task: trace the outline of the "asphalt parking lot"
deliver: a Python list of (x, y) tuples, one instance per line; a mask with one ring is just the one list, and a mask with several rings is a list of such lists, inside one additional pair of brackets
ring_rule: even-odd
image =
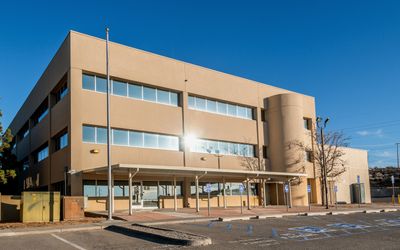
[(223, 223), (219, 222), (209, 223), (171, 225), (163, 227), (200, 234), (211, 237), (214, 245), (203, 248), (212, 249), (263, 249), (267, 248), (278, 249), (400, 249), (400, 212), (390, 212), (388, 213), (364, 214), (360, 213), (348, 215), (309, 216), (296, 216), (273, 219), (238, 221)]
[[(213, 222), (166, 225), (161, 227), (199, 234), (211, 237), (213, 241), (213, 245), (201, 247), (195, 249), (263, 249), (267, 248), (278, 249), (400, 249), (400, 212), (384, 213), (364, 214), (360, 213), (348, 215), (322, 216), (294, 216), (281, 218), (226, 222)], [(170, 244), (151, 238), (146, 238), (109, 230), (96, 230), (92, 231), (69, 232), (52, 234), (43, 234), (14, 237), (0, 237), (0, 249), (94, 249), (167, 249), (190, 248)]]

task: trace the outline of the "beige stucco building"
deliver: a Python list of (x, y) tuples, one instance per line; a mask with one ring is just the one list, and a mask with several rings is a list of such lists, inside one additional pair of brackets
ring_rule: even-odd
[[(282, 89), (114, 43), (110, 43), (111, 106), (110, 112), (112, 133), (111, 156), (114, 180), (114, 209), (127, 209), (129, 205), (129, 175), (132, 182), (132, 206), (140, 208), (147, 207), (203, 207), (206, 203), (206, 191), (211, 188), (211, 205), (216, 206), (240, 206), (241, 183), (245, 184), (243, 203), (247, 206), (284, 204), (286, 200), (293, 205), (307, 205), (309, 201), (307, 193), (307, 182), (312, 188), (311, 202), (320, 203), (320, 188), (314, 164), (305, 151), (295, 153), (287, 149), (289, 143), (296, 139), (312, 146), (311, 133), (315, 126), (315, 102), (313, 97)], [(16, 136), (15, 152), (19, 161), (24, 162), (23, 189), (54, 190), (73, 195), (83, 195), (88, 197), (87, 210), (106, 210), (107, 183), (106, 108), (106, 83), (105, 40), (71, 31), (11, 123), (10, 128)], [(365, 178), (369, 178), (364, 154), (357, 154), (364, 160), (355, 162)], [(284, 185), (300, 178), (302, 183), (290, 186), (288, 193), (284, 193)], [(348, 185), (355, 181), (349, 176), (341, 185)], [(339, 198), (348, 201), (348, 197), (344, 195)], [(353, 176), (357, 173), (347, 172)]]

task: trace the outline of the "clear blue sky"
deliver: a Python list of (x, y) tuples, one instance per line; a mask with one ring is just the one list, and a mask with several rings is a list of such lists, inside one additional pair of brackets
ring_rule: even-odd
[(310, 95), (316, 96), (317, 115), (331, 118), (329, 129), (336, 130), (343, 129), (346, 134), (352, 137), (351, 145), (369, 150), (370, 166), (396, 165), (396, 151), (394, 143), (400, 140), (400, 117), (399, 106), (400, 84), (400, 1), (284, 1), (116, 1), (94, 1), (90, 3), (83, 1), (2, 1), (0, 20), (0, 75), (0, 107), (4, 113), (3, 121), (5, 126), (9, 124), (65, 37), (70, 29), (104, 38), (105, 25), (111, 28), (111, 40), (120, 43), (247, 78)]

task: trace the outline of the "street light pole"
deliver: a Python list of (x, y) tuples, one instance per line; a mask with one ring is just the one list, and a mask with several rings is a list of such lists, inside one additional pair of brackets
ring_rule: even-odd
[(326, 209), (329, 209), (328, 199), (328, 195), (327, 176), (327, 172), (326, 161), (324, 145), (325, 144), (324, 137), (324, 129), (329, 121), (329, 118), (325, 119), (324, 123), (323, 125), (319, 125), (322, 120), (321, 116), (320, 118), (319, 116), (317, 119), (317, 125), (320, 129), (321, 143), (322, 159), (323, 177), (324, 192), (325, 192), (324, 196), (325, 196)]
[(399, 169), (400, 168), (399, 157), (399, 147), (400, 143), (395, 143), (397, 147), (397, 168)]
[(109, 28), (106, 28), (106, 65), (107, 85), (106, 89), (107, 93), (107, 144), (107, 156), (108, 178), (108, 204), (109, 202), (108, 211), (108, 220), (112, 220), (112, 205), (113, 207), (112, 200), (112, 178), (111, 157), (111, 146), (110, 141), (111, 137), (110, 118), (110, 85), (109, 64)]

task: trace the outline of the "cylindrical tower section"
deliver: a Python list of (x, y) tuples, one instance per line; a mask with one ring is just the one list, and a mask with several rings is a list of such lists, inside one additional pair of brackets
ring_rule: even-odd
[[(304, 142), (305, 138), (303, 120), (303, 98), (300, 94), (290, 93), (273, 96), (267, 99), (268, 141), (269, 146), (271, 169), (272, 171), (287, 172), (303, 172), (304, 162), (304, 152), (299, 152), (301, 151), (298, 146), (294, 146), (299, 142)], [(292, 200), (293, 205), (308, 205), (307, 192), (307, 181), (305, 177), (300, 183), (294, 183), (291, 188)]]

